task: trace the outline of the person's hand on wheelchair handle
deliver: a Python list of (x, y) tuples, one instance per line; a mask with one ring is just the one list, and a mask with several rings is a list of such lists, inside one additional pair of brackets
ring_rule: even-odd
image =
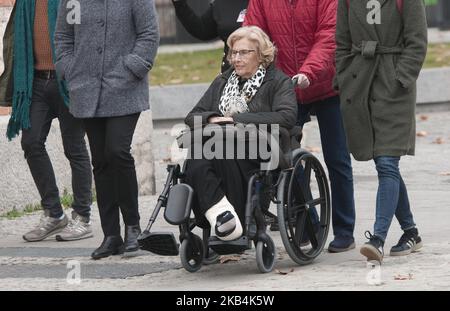
[(310, 86), (310, 82), (308, 78), (305, 74), (300, 73), (292, 77), (292, 80), (298, 85), (300, 89), (305, 89), (309, 87)]

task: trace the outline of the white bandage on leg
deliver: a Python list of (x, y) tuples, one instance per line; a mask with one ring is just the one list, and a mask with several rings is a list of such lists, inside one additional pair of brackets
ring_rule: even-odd
[(210, 224), (213, 231), (219, 239), (226, 241), (234, 240), (242, 236), (243, 230), (241, 223), (238, 216), (233, 207), (226, 198), (224, 195), (224, 198), (216, 204), (206, 211), (205, 216)]

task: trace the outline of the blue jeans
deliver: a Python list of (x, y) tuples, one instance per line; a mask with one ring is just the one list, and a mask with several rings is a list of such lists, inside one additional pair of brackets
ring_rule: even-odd
[(322, 147), (325, 163), (328, 169), (331, 188), (333, 233), (336, 238), (353, 238), (355, 222), (355, 210), (354, 197), (353, 176), (350, 156), (347, 147), (345, 132), (341, 115), (339, 97), (337, 96), (306, 105), (302, 104), (299, 105), (298, 121), (297, 125), (302, 126), (310, 120), (310, 114), (315, 114), (319, 125)]
[(407, 230), (415, 227), (415, 225), (411, 211), (406, 187), (399, 171), (399, 163), (400, 157), (385, 156), (381, 156), (374, 159), (378, 175), (379, 183), (376, 202), (376, 219), (374, 227), (374, 234), (384, 241), (386, 238), (394, 213), (401, 226), (402, 230)]

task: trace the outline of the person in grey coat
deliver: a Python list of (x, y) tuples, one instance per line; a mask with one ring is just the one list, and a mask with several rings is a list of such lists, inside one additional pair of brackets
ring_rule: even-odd
[(427, 29), (425, 9), (423, 0), (383, 0), (361, 1), (339, 0), (336, 38), (337, 44), (336, 56), (337, 74), (334, 85), (339, 89), (342, 100), (341, 107), (349, 148), (356, 160), (365, 161), (373, 159), (378, 173), (379, 184), (376, 203), (376, 218), (373, 235), (369, 232), (365, 233), (369, 240), (361, 249), (361, 253), (370, 260), (382, 261), (384, 242), (394, 215), (398, 220), (404, 232), (397, 245), (391, 248), (390, 256), (406, 255), (419, 249), (422, 244), (410, 207), (406, 187), (399, 170), (399, 163), (401, 156), (415, 154), (415, 125), (416, 81), (425, 59), (427, 48)]
[[(89, 140), (92, 157), (93, 170), (102, 227), (105, 238), (100, 247), (92, 253), (92, 259), (98, 259), (119, 253), (137, 251), (139, 248), (137, 238), (140, 232), (138, 205), (138, 189), (134, 161), (130, 151), (134, 131), (141, 112), (149, 109), (149, 97), (148, 74), (153, 65), (159, 43), (159, 31), (154, 0), (106, 0), (102, 1), (78, 0), (79, 6), (68, 0), (63, 0), (60, 4), (54, 39), (56, 50), (56, 70), (59, 77), (65, 79), (71, 102), (70, 113), (77, 118), (83, 119)], [(122, 213), (125, 227), (125, 242), (121, 238), (119, 209)]]

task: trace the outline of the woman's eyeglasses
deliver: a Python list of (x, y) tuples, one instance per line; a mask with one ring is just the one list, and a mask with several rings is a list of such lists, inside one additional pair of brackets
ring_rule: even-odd
[(243, 58), (247, 57), (251, 54), (250, 53), (257, 51), (256, 50), (250, 49), (245, 49), (241, 50), (231, 50), (230, 52), (231, 58), (236, 58), (237, 56), (241, 56)]

